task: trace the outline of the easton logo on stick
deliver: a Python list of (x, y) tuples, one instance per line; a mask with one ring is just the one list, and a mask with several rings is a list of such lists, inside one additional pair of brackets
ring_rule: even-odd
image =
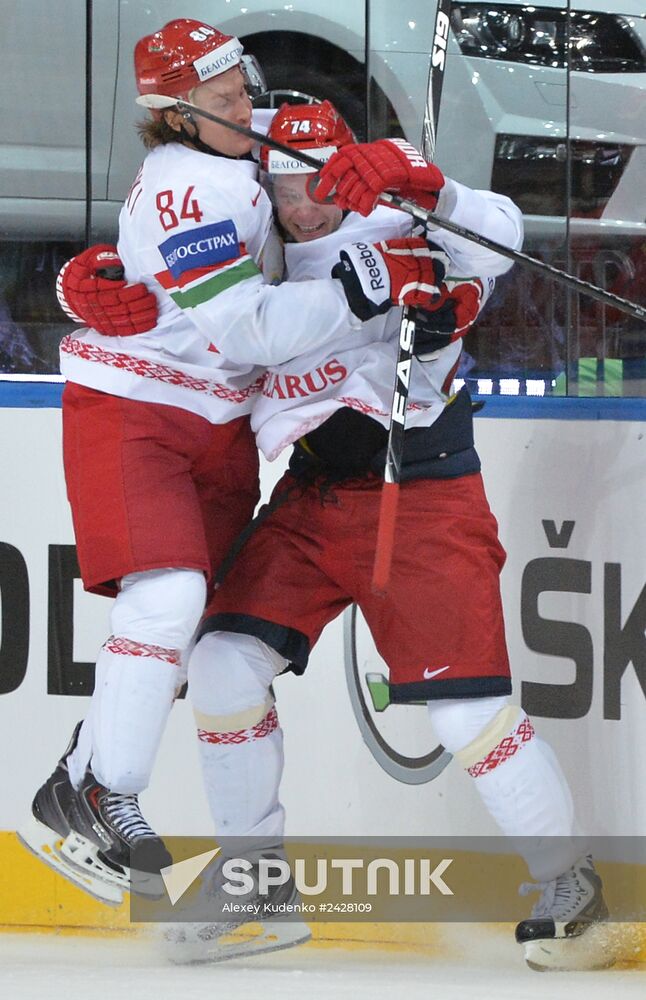
[[(412, 348), (415, 329), (415, 324), (412, 319), (402, 323), (400, 331), (400, 351), (407, 352), (408, 356), (400, 357), (397, 366), (397, 388), (394, 394), (391, 417), (396, 423), (404, 424), (406, 415), (406, 408), (412, 361), (410, 354)], [(400, 383), (404, 390), (403, 394), (399, 390)]]

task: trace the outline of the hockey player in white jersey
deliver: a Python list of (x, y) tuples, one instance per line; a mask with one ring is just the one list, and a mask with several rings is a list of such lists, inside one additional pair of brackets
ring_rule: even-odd
[[(269, 284), (282, 271), (279, 242), (273, 239), (272, 207), (258, 180), (252, 140), (223, 127), (172, 110), (156, 112), (141, 132), (149, 151), (120, 214), (119, 251), (128, 282), (102, 288), (96, 321), (117, 302), (105, 332), (89, 329), (66, 337), (61, 344), (61, 370), (67, 380), (63, 398), (64, 462), (82, 579), (86, 590), (116, 597), (111, 616), (112, 633), (98, 655), (94, 695), (87, 715), (55, 770), (34, 798), (31, 821), (21, 832), (22, 840), (47, 863), (104, 901), (118, 903), (131, 884), (131, 850), (136, 848), (139, 868), (133, 888), (146, 894), (159, 891), (159, 869), (170, 862), (168, 851), (141, 815), (137, 795), (146, 788), (168, 713), (183, 681), (183, 659), (203, 611), (211, 573), (252, 513), (258, 496), (257, 455), (247, 416), (261, 387), (263, 368), (362, 329), (341, 282), (328, 275), (309, 284)], [(250, 126), (252, 113), (240, 42), (203, 23), (183, 17), (140, 40), (134, 52), (138, 93), (189, 98), (234, 124)], [(379, 305), (423, 303), (436, 285), (437, 262), (420, 240), (404, 249), (381, 248), (389, 281), (380, 291)], [(59, 292), (67, 311), (77, 314), (86, 280), (76, 261), (60, 275)], [(94, 248), (80, 259), (90, 274), (116, 265), (111, 249)], [(151, 304), (158, 307), (157, 323), (147, 330)], [(284, 316), (299, 317), (287, 329)]]
[[(276, 488), (267, 513), (236, 554), (211, 601), (189, 664), (189, 692), (196, 714), (201, 761), (216, 834), (281, 840), (285, 818), (278, 791), (283, 764), (282, 735), (272, 688), (276, 676), (288, 668), (301, 674), (321, 630), (352, 601), (359, 605), (390, 671), (391, 700), (401, 702), (425, 700), (435, 735), (472, 777), (485, 805), (504, 833), (530, 845), (524, 855), (542, 893), (533, 915), (516, 928), (529, 964), (537, 968), (584, 968), (607, 963), (607, 955), (585, 949), (585, 929), (606, 915), (598, 874), (573, 839), (573, 805), (567, 783), (554, 756), (521, 709), (508, 703), (511, 688), (498, 577), (505, 557), (483, 489), (473, 438), (471, 401), (465, 389), (452, 395), (451, 385), (461, 352), (461, 340), (489, 295), (494, 277), (510, 268), (507, 260), (440, 231), (432, 239), (448, 256), (448, 274), (426, 319), (421, 315), (412, 378), (394, 561), (387, 596), (374, 596), (370, 586), (399, 321), (397, 311), (375, 316), (351, 342), (343, 338), (270, 369), (253, 409), (252, 424), (262, 451), (271, 460), (291, 445), (290, 470)], [(473, 191), (443, 177), (437, 167), (408, 167), (415, 155), (405, 143), (353, 145), (334, 109), (327, 105), (281, 109), (272, 123), (269, 136), (327, 159), (339, 145), (342, 151), (329, 160), (337, 189), (348, 191), (348, 173), (337, 166), (362, 160), (361, 173), (350, 178), (355, 197), (344, 204), (368, 210), (367, 219), (332, 204), (314, 204), (306, 192), (308, 168), (266, 147), (262, 154), (283, 235), (287, 273), (291, 281), (313, 282), (329, 273), (342, 253), (348, 293), (362, 299), (366, 245), (408, 233), (409, 221), (400, 212), (374, 206), (379, 190), (361, 185), (374, 166), (387, 162), (401, 194), (425, 201), (500, 243), (518, 248), (522, 241), (521, 214), (506, 197)], [(217, 955), (217, 943), (205, 936), (204, 951)], [(372, 274), (380, 264), (371, 257)]]
[[(504, 556), (482, 490), (472, 438), (470, 405), (466, 394), (447, 396), (459, 353), (459, 340), (475, 318), (492, 284), (463, 274), (495, 275), (508, 267), (505, 261), (439, 235), (457, 275), (439, 288), (432, 325), (422, 319), (418, 340), (420, 362), (412, 387), (401, 528), (402, 542), (388, 603), (372, 601), (369, 585), (383, 444), (390, 400), (396, 317), (375, 318), (349, 350), (345, 341), (270, 370), (254, 411), (254, 426), (265, 453), (272, 456), (294, 441), (293, 472), (276, 491), (288, 500), (274, 510), (241, 551), (210, 607), (202, 638), (191, 661), (191, 695), (195, 705), (206, 785), (218, 833), (281, 839), (284, 819), (277, 792), (282, 768), (282, 739), (270, 684), (289, 662), (301, 673), (321, 628), (353, 598), (362, 606), (379, 647), (389, 663), (395, 699), (426, 698), (438, 735), (474, 777), (483, 799), (506, 833), (570, 834), (572, 823), (570, 796), (557, 764), (521, 711), (506, 705), (509, 674), (501, 617), (498, 575)], [(390, 210), (377, 210), (365, 221), (306, 199), (303, 176), (293, 175), (268, 149), (265, 156), (283, 229), (289, 278), (314, 280), (333, 266), (346, 239), (377, 239), (407, 232), (408, 220)], [(601, 958), (555, 936), (567, 925), (569, 936), (605, 913), (598, 878), (587, 858), (555, 857), (554, 850), (529, 858), (531, 870), (544, 884), (536, 919), (519, 925), (519, 939), (536, 939), (528, 958), (540, 967), (592, 964)], [(481, 231), (511, 245), (520, 244), (520, 215), (507, 199), (467, 190), (430, 169), (414, 196), (434, 205), (440, 189), (440, 212), (458, 214), (467, 225), (474, 213)], [(271, 133), (287, 142), (293, 126), (307, 152), (336, 143), (363, 156), (372, 148), (353, 147), (338, 117), (327, 107), (280, 113)], [(221, 957), (217, 929), (205, 927), (184, 942), (188, 956)], [(373, 309), (351, 271), (362, 268), (363, 251), (345, 247), (345, 279), (360, 311)], [(440, 589), (428, 578), (427, 565), (442, 566), (448, 559), (454, 564)], [(318, 485), (335, 481), (333, 505), (320, 505)], [(314, 481), (304, 493), (282, 490), (310, 478)]]

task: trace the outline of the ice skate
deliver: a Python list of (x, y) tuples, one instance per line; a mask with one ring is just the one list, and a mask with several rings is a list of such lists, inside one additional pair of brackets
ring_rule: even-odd
[[(280, 950), (307, 942), (312, 933), (300, 917), (300, 899), (292, 879), (283, 885), (273, 886), (265, 897), (258, 890), (257, 869), (253, 872), (257, 888), (244, 896), (237, 915), (231, 914), (231, 919), (173, 924), (166, 928), (163, 938), (164, 953), (169, 961), (175, 964), (219, 963), (230, 959)], [(221, 876), (219, 867), (217, 873), (202, 886), (198, 906), (199, 910), (226, 912), (225, 906), (241, 902), (242, 896), (227, 895), (221, 887)], [(289, 913), (293, 919), (276, 919), (276, 914)]]
[[(162, 897), (164, 890), (159, 870), (173, 862), (161, 839), (148, 825), (141, 814), (136, 795), (124, 795), (112, 792), (96, 781), (89, 768), (79, 789), (75, 790), (70, 782), (67, 761), (76, 744), (80, 723), (76, 728), (69, 745), (51, 776), (38, 791), (33, 801), (31, 819), (17, 834), (23, 844), (52, 868), (96, 898), (111, 905), (122, 903), (124, 890), (155, 898)], [(137, 868), (130, 866), (132, 854)]]
[(123, 898), (123, 892), (118, 886), (105, 884), (91, 872), (79, 869), (63, 852), (63, 846), (72, 834), (69, 820), (77, 810), (76, 793), (69, 779), (67, 761), (76, 745), (81, 723), (77, 723), (69, 744), (49, 779), (39, 789), (32, 803), (32, 813), (28, 822), (17, 833), (18, 839), (34, 854), (66, 879), (101, 901), (110, 905), (119, 905)]
[(608, 919), (608, 910), (603, 897), (601, 880), (594, 867), (591, 856), (586, 855), (560, 876), (546, 883), (524, 883), (520, 889), (521, 895), (540, 890), (542, 895), (532, 910), (532, 916), (516, 925), (516, 941), (524, 946), (526, 961), (529, 967), (538, 971), (551, 970), (592, 970), (606, 968), (613, 964), (614, 959), (607, 944), (607, 935), (599, 925)]

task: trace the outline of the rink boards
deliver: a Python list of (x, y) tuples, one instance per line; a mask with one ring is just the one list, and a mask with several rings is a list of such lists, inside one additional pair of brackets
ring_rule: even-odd
[[(646, 463), (646, 407), (624, 399), (610, 412), (603, 401), (558, 400), (538, 412), (521, 399), (512, 418), (501, 401), (491, 401), (477, 421), (477, 437), (489, 496), (508, 555), (503, 590), (516, 701), (521, 701), (557, 752), (572, 786), (582, 830), (592, 836), (639, 837), (646, 828), (643, 762), (646, 749), (646, 522), (642, 514)], [(127, 913), (100, 907), (44, 869), (19, 848), (13, 833), (28, 812), (31, 797), (63, 749), (74, 724), (84, 714), (91, 685), (91, 665), (108, 630), (109, 600), (84, 594), (75, 573), (73, 537), (60, 461), (60, 409), (39, 405), (0, 408), (3, 477), (0, 483), (0, 592), (2, 623), (0, 654), (0, 726), (4, 764), (0, 816), (0, 859), (3, 871), (0, 925), (127, 927)], [(468, 778), (453, 764), (420, 785), (405, 771), (394, 776), (387, 753), (416, 761), (435, 748), (421, 708), (394, 706), (372, 720), (387, 754), (379, 759), (358, 724), (347, 666), (347, 636), (340, 618), (325, 633), (303, 679), (285, 678), (277, 689), (279, 710), (286, 737), (286, 769), (282, 792), (291, 836), (494, 835)], [(192, 719), (186, 702), (174, 708), (150, 788), (141, 801), (148, 819), (164, 834), (193, 835), (209, 831), (209, 817), (200, 787)], [(432, 925), (353, 925), (351, 937), (427, 944)], [(356, 639), (361, 673), (383, 669), (359, 623)], [(316, 936), (348, 937), (342, 925), (317, 925)], [(279, 471), (267, 468), (262, 479), (267, 490)]]

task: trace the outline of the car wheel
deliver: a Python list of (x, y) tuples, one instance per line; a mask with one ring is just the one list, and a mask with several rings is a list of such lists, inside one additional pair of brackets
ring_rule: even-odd
[(365, 120), (365, 103), (361, 96), (366, 88), (361, 74), (346, 75), (340, 79), (314, 69), (295, 68), (277, 64), (264, 58), (262, 64), (268, 86), (268, 94), (256, 102), (256, 106), (279, 107), (283, 102), (310, 103), (327, 99), (331, 101), (347, 121), (359, 141), (363, 141), (366, 135)]

